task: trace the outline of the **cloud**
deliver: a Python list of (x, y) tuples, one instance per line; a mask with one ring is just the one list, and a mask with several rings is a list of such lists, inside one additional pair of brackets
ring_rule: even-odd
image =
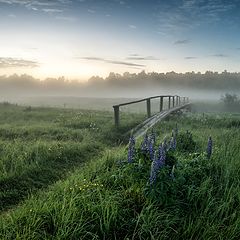
[(186, 39), (182, 40), (178, 40), (174, 42), (175, 45), (182, 44), (186, 44), (190, 43), (190, 40)]
[(215, 54), (210, 56), (214, 57), (223, 58), (229, 57), (227, 56), (229, 55), (221, 54)]
[(39, 65), (39, 63), (35, 61), (26, 60), (24, 59), (10, 58), (0, 57), (0, 68), (18, 67), (32, 67), (30, 68), (38, 67)]
[(185, 0), (177, 1), (171, 0), (173, 1), (159, 1), (159, 4), (156, 6), (154, 15), (159, 25), (158, 30), (163, 33), (166, 33), (192, 29), (194, 29), (204, 24), (211, 24), (215, 22), (224, 21), (226, 22), (233, 17), (230, 12), (237, 8), (239, 1), (231, 0), (227, 1), (223, 0)]
[(88, 60), (101, 61), (105, 61), (105, 59), (97, 57), (84, 57), (80, 59), (83, 59)]
[(139, 67), (146, 67), (146, 65), (139, 64), (133, 63), (128, 62), (120, 61), (107, 60), (106, 62), (108, 63), (122, 65), (130, 66)]
[(138, 61), (145, 60), (160, 60), (157, 58), (152, 56), (148, 56), (144, 57), (137, 55), (132, 55), (134, 56), (130, 55), (130, 57), (125, 58), (128, 60), (140, 60)]
[(50, 8), (44, 9), (46, 8), (42, 9), (43, 12), (50, 13), (59, 13), (63, 12), (63, 10)]
[(19, 5), (25, 7), (30, 10), (37, 11), (39, 10), (48, 13), (56, 13), (63, 12), (65, 7), (73, 2), (72, 0), (54, 0), (50, 1), (44, 0), (0, 0), (0, 4), (1, 3), (12, 5)]
[(188, 56), (183, 59), (189, 60), (193, 59), (197, 59), (197, 57)]
[(134, 63), (122, 61), (114, 60), (110, 60), (102, 58), (96, 57), (82, 57), (77, 59), (82, 59), (92, 61), (98, 61), (106, 63), (121, 65), (129, 66), (134, 67), (146, 67), (146, 65)]
[(128, 27), (132, 29), (136, 29), (137, 27), (134, 25), (128, 25)]
[(96, 11), (92, 9), (88, 9), (87, 11), (92, 14), (94, 14)]
[(57, 16), (55, 17), (58, 21), (59, 20), (70, 22), (74, 22), (77, 21), (77, 18), (69, 16)]
[(15, 18), (18, 17), (14, 14), (8, 14), (8, 17), (11, 18)]

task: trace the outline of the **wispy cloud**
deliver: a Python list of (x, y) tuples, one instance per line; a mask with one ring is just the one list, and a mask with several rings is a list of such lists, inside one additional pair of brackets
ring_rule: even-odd
[(0, 4), (1, 3), (12, 5), (19, 5), (25, 7), (30, 10), (39, 11), (37, 10), (42, 11), (48, 13), (57, 13), (62, 12), (64, 11), (64, 7), (72, 3), (72, 0), (54, 0), (50, 1), (44, 0), (0, 0)]
[(58, 20), (60, 20), (68, 22), (73, 22), (77, 21), (77, 18), (69, 16), (56, 16), (55, 18)]
[(137, 55), (130, 55), (130, 57), (125, 58), (128, 60), (140, 60), (138, 61), (147, 60), (161, 60), (153, 56), (142, 56), (135, 54)]
[(82, 59), (92, 61), (98, 61), (106, 63), (121, 65), (123, 65), (133, 67), (146, 67), (146, 65), (134, 63), (123, 61), (116, 60), (112, 60), (96, 57), (82, 57), (77, 59)]
[(88, 9), (87, 11), (92, 14), (96, 13), (96, 11), (92, 9)]
[(108, 63), (122, 65), (130, 66), (139, 67), (146, 67), (146, 65), (139, 64), (127, 62), (121, 61), (107, 60), (109, 61), (105, 61)]
[(103, 58), (95, 57), (83, 57), (79, 59), (83, 59), (88, 60), (99, 61), (107, 61)]
[(24, 59), (10, 58), (0, 57), (0, 68), (18, 67), (28, 67), (32, 68), (40, 66), (39, 65), (39, 63), (35, 61), (26, 60)]
[(132, 29), (136, 29), (138, 27), (136, 26), (131, 24), (127, 26)]
[(58, 9), (50, 8), (44, 9), (46, 8), (42, 9), (43, 12), (50, 13), (60, 13), (64, 11), (60, 9)]
[(18, 17), (14, 14), (8, 14), (8, 17), (11, 18), (15, 18)]
[(228, 55), (224, 54), (220, 54), (222, 53), (218, 54), (214, 54), (210, 56), (212, 57), (223, 58), (230, 57)]
[(186, 39), (182, 40), (178, 40), (174, 42), (175, 45), (186, 44), (190, 43), (190, 40)]
[(197, 57), (188, 56), (183, 59), (189, 60), (193, 59), (197, 59)]
[(223, 0), (183, 0), (181, 1), (165, 1), (167, 2), (160, 1), (159, 5), (156, 9), (155, 16), (157, 18), (159, 25), (159, 31), (164, 33), (169, 32), (173, 32), (192, 29), (197, 27), (205, 23), (210, 23), (217, 22), (222, 20), (224, 15), (224, 20), (231, 18), (231, 14), (226, 14), (235, 9), (239, 1), (231, 0), (227, 1)]

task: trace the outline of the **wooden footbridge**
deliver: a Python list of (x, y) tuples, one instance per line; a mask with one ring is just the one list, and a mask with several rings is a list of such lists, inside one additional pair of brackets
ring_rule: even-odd
[[(120, 107), (124, 106), (138, 103), (142, 102), (146, 102), (146, 105), (147, 119), (143, 122), (133, 129), (133, 134), (135, 137), (139, 137), (145, 134), (147, 130), (157, 123), (158, 122), (163, 119), (169, 115), (182, 109), (189, 109), (190, 107), (190, 102), (188, 97), (181, 97), (177, 95), (163, 95), (159, 96), (155, 96), (138, 100), (117, 105), (113, 106), (114, 110), (114, 114), (115, 124), (116, 127), (119, 127), (120, 123)], [(151, 110), (151, 100), (153, 99), (159, 99), (159, 112), (152, 115)], [(167, 102), (167, 106), (166, 108), (166, 104)], [(165, 110), (164, 108), (165, 105)]]

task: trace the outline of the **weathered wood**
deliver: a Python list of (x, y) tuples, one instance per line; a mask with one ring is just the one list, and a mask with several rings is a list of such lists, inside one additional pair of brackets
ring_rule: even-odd
[(115, 125), (117, 127), (118, 127), (120, 123), (119, 110), (119, 106), (113, 106), (114, 110)]
[(151, 98), (147, 98), (149, 99), (146, 99), (147, 107), (147, 115), (149, 119), (151, 116)]
[(137, 126), (133, 129), (131, 131), (131, 135), (132, 133), (135, 138), (138, 138), (142, 136), (152, 127), (158, 122), (162, 120), (171, 114), (171, 113), (176, 112), (182, 109), (187, 108), (190, 106), (190, 103), (180, 106), (178, 106), (169, 110), (164, 111), (155, 115), (150, 118), (145, 120), (144, 122)]
[(163, 109), (163, 97), (160, 97), (160, 113)]
[(138, 100), (129, 102), (123, 103), (116, 105), (115, 105), (112, 107), (116, 106), (120, 106), (119, 107), (123, 106), (137, 103), (145, 101), (148, 99), (153, 99), (161, 97), (172, 97), (169, 95), (158, 95), (160, 96), (155, 96), (151, 97)]
[[(181, 97), (177, 95), (174, 96), (170, 95), (161, 95), (159, 96), (155, 96), (138, 100), (130, 102), (124, 103), (118, 105), (114, 105), (113, 107), (114, 109), (114, 113), (115, 125), (117, 128), (120, 124), (120, 107), (123, 106), (141, 102), (146, 101), (147, 113), (147, 117), (150, 118), (151, 118), (151, 99), (160, 98), (160, 112), (164, 111), (163, 110), (163, 104), (164, 98), (168, 98), (168, 108), (169, 110), (179, 106), (183, 105), (182, 104), (182, 99), (184, 104), (187, 103), (189, 103), (189, 98), (187, 97)], [(173, 99), (172, 102), (172, 108), (171, 107), (171, 98)], [(166, 111), (165, 109), (164, 112)]]

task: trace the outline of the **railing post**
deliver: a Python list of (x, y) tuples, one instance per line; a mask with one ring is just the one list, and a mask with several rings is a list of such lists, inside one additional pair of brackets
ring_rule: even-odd
[(169, 97), (168, 109), (172, 108), (171, 107), (171, 97), (169, 96)]
[(115, 125), (117, 127), (118, 127), (120, 122), (119, 115), (119, 106), (117, 105), (112, 107), (114, 108), (114, 111)]
[(160, 97), (160, 113), (163, 109), (163, 97)]
[(151, 116), (151, 100), (149, 97), (147, 100), (146, 98), (147, 108), (147, 117), (150, 118)]
[(173, 96), (173, 109), (175, 106), (175, 96)]

